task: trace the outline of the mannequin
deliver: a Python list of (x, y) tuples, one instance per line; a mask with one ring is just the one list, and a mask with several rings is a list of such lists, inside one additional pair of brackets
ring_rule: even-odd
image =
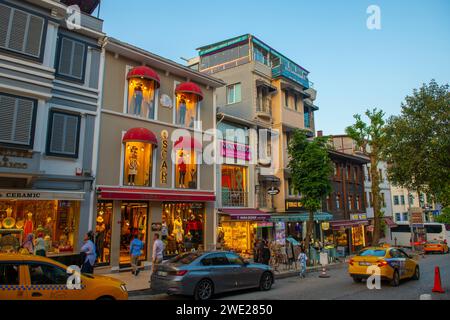
[(140, 115), (142, 106), (143, 98), (142, 84), (139, 83), (135, 88), (134, 91), (134, 114), (136, 115)]
[(191, 178), (189, 182), (189, 188), (191, 189), (195, 189), (197, 188), (197, 184), (196, 180), (197, 176), (196, 171), (193, 167), (190, 172), (190, 178)]
[(184, 155), (183, 148), (180, 153), (180, 156), (178, 161), (179, 183), (179, 188), (185, 188), (185, 179), (187, 171), (187, 167), (184, 159)]
[(163, 218), (162, 226), (161, 230), (162, 240), (166, 240), (168, 236), (168, 229), (166, 221), (166, 219), (164, 216)]
[(24, 236), (27, 237), (29, 233), (30, 234), (33, 233), (34, 227), (33, 220), (32, 222), (33, 214), (30, 212), (28, 212), (27, 215), (27, 219), (24, 226)]
[(187, 108), (186, 103), (186, 99), (184, 95), (182, 95), (179, 104), (179, 124), (184, 126), (185, 125)]
[(184, 232), (183, 229), (183, 225), (182, 220), (180, 216), (177, 216), (176, 220), (174, 221), (173, 234), (175, 237), (177, 243), (182, 243), (183, 241)]
[(128, 186), (129, 185), (135, 186), (135, 178), (138, 172), (139, 165), (137, 151), (138, 153), (138, 148), (134, 145), (131, 149), (129, 160), (128, 182)]

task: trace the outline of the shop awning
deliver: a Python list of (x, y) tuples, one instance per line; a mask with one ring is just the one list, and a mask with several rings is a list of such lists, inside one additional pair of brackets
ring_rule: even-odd
[[(309, 213), (295, 213), (291, 214), (273, 214), (271, 220), (271, 221), (276, 222), (304, 222), (309, 220)], [(332, 214), (323, 212), (318, 212), (314, 214), (314, 220), (317, 221), (329, 221), (333, 219), (333, 218)]]
[(99, 187), (97, 190), (99, 200), (119, 200), (152, 201), (161, 201), (184, 202), (215, 202), (215, 196), (214, 192), (199, 191), (191, 190), (168, 190), (154, 189), (132, 188)]
[(388, 227), (390, 228), (394, 228), (398, 227), (398, 226), (391, 217), (385, 217), (384, 220)]
[(248, 221), (269, 221), (271, 216), (271, 214), (255, 209), (220, 209), (220, 213), (230, 216), (231, 220)]
[(330, 224), (333, 230), (337, 230), (346, 229), (354, 227), (358, 227), (362, 225), (369, 225), (369, 221), (365, 220), (354, 221), (346, 220), (344, 221), (331, 221)]
[(156, 145), (158, 144), (157, 138), (155, 134), (149, 130), (145, 128), (133, 128), (129, 130), (128, 130), (124, 136), (122, 140), (124, 143), (129, 142), (141, 142), (148, 143)]
[(189, 137), (181, 137), (175, 142), (174, 147), (175, 150), (179, 150), (183, 149), (185, 151), (189, 151), (194, 150), (192, 151), (202, 152), (203, 148), (202, 149), (202, 144), (197, 140), (195, 138)]
[(138, 78), (152, 80), (156, 82), (156, 87), (159, 88), (160, 86), (160, 79), (158, 74), (152, 69), (146, 66), (139, 66), (130, 70), (127, 75), (127, 79)]
[(194, 94), (198, 96), (199, 100), (199, 101), (203, 100), (203, 93), (200, 87), (196, 84), (192, 82), (184, 82), (186, 83), (182, 83), (177, 86), (175, 92), (178, 94), (186, 93), (190, 94)]

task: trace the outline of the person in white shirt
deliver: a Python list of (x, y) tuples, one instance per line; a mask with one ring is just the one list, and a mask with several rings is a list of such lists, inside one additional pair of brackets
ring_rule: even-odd
[(153, 251), (152, 260), (152, 275), (155, 270), (156, 270), (156, 266), (161, 263), (162, 263), (163, 259), (164, 244), (160, 239), (160, 238), (159, 234), (155, 234), (154, 237)]

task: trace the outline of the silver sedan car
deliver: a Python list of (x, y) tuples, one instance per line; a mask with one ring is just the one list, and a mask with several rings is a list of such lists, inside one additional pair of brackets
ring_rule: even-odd
[(151, 288), (157, 292), (167, 293), (171, 295), (181, 295), (192, 296), (197, 300), (208, 300), (215, 294), (223, 293), (237, 290), (255, 288), (265, 291), (270, 290), (274, 282), (274, 275), (270, 267), (266, 265), (249, 263), (233, 252), (197, 252), (182, 254), (162, 264), (158, 265), (151, 278)]

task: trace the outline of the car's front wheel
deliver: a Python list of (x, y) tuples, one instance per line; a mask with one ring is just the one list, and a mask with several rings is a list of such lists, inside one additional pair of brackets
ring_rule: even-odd
[(204, 300), (209, 300), (213, 296), (214, 290), (212, 281), (208, 279), (202, 279), (197, 285), (195, 289), (194, 296), (195, 300), (206, 301)]
[(271, 273), (270, 272), (266, 272), (261, 276), (260, 283), (260, 287), (259, 287), (261, 291), (269, 291), (272, 287), (273, 281), (273, 277)]
[(420, 268), (417, 266), (416, 266), (414, 274), (412, 278), (414, 280), (419, 280), (420, 278)]
[(391, 285), (394, 287), (398, 287), (400, 284), (400, 278), (399, 271), (397, 270), (395, 270), (393, 276), (392, 280), (391, 281)]

